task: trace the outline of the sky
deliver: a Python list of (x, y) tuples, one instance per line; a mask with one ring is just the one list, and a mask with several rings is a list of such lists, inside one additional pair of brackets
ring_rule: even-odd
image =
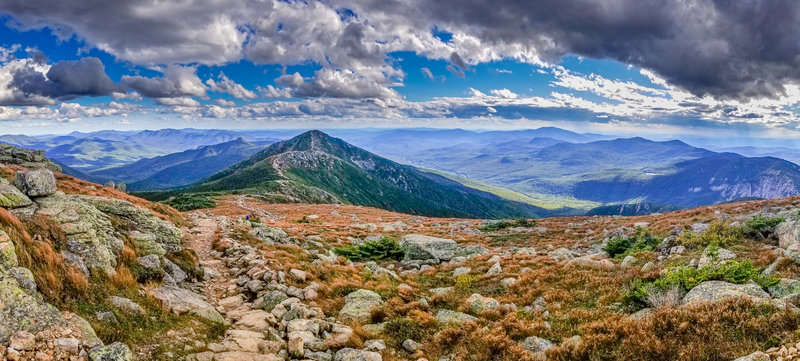
[(464, 0), (457, 2), (420, 0), (241, 0), (69, 0), (5, 0), (0, 3), (0, 133), (38, 134), (107, 129), (213, 128), (236, 129), (396, 127), (453, 127), (477, 129), (514, 129), (550, 126), (585, 132), (666, 136), (792, 138), (800, 135), (800, 2), (788, 0), (763, 1), (685, 0)]

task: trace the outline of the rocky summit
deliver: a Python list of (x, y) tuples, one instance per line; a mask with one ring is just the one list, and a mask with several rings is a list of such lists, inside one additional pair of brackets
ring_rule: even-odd
[(183, 212), (124, 193), (116, 184), (103, 186), (67, 176), (29, 159), (0, 166), (0, 355), (6, 360), (126, 360), (247, 361), (518, 360), (693, 359), (790, 360), (798, 355), (794, 332), (800, 324), (800, 198), (735, 203), (657, 215), (630, 217), (605, 216), (527, 220), (486, 220), (424, 217), (353, 205), (268, 203), (242, 194), (217, 194), (213, 207)]

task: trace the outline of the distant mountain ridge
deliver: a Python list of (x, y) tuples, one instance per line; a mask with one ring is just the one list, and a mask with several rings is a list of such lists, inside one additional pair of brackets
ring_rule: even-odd
[(283, 197), (288, 200), (308, 202), (338, 202), (377, 207), (411, 214), (489, 218), (507, 217), (540, 216), (547, 214), (546, 210), (528, 205), (503, 199), (495, 195), (468, 187), (438, 175), (422, 172), (412, 167), (399, 164), (373, 154), (319, 131), (309, 131), (289, 140), (276, 143), (249, 158), (183, 190), (189, 192), (212, 192), (249, 191), (272, 197)]

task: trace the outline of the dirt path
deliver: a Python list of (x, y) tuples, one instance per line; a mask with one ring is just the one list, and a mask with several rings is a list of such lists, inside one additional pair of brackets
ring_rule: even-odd
[(282, 218), (273, 214), (258, 208), (247, 205), (247, 197), (243, 195), (236, 196), (236, 204), (241, 208), (248, 211), (248, 212), (257, 216), (263, 220), (276, 221)]
[(200, 264), (215, 273), (214, 277), (208, 277), (204, 283), (204, 294), (213, 303), (226, 296), (228, 288), (233, 282), (230, 276), (230, 272), (226, 265), (214, 254), (213, 245), (215, 240), (221, 237), (222, 229), (219, 218), (204, 212), (198, 211), (196, 212), (188, 213), (194, 227), (189, 230), (190, 237), (188, 237), (184, 247), (195, 251), (199, 259)]

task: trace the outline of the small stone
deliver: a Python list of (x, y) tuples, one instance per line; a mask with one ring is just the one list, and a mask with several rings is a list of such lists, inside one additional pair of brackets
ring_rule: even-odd
[(291, 269), (289, 272), (290, 275), (297, 280), (303, 282), (305, 282), (307, 277), (306, 272), (303, 271), (298, 269)]
[(452, 274), (453, 277), (457, 277), (461, 275), (468, 274), (471, 272), (471, 268), (469, 267), (459, 267), (455, 269)]
[(419, 348), (419, 344), (413, 340), (409, 339), (408, 339), (404, 341), (402, 345), (405, 350), (412, 353), (416, 352)]
[(9, 347), (19, 351), (25, 351), (34, 349), (35, 345), (35, 336), (29, 332), (25, 331), (19, 331), (12, 335), (9, 341)]
[(497, 262), (487, 271), (486, 275), (488, 276), (497, 275), (501, 273), (502, 273), (502, 269), (500, 264), (501, 263)]

